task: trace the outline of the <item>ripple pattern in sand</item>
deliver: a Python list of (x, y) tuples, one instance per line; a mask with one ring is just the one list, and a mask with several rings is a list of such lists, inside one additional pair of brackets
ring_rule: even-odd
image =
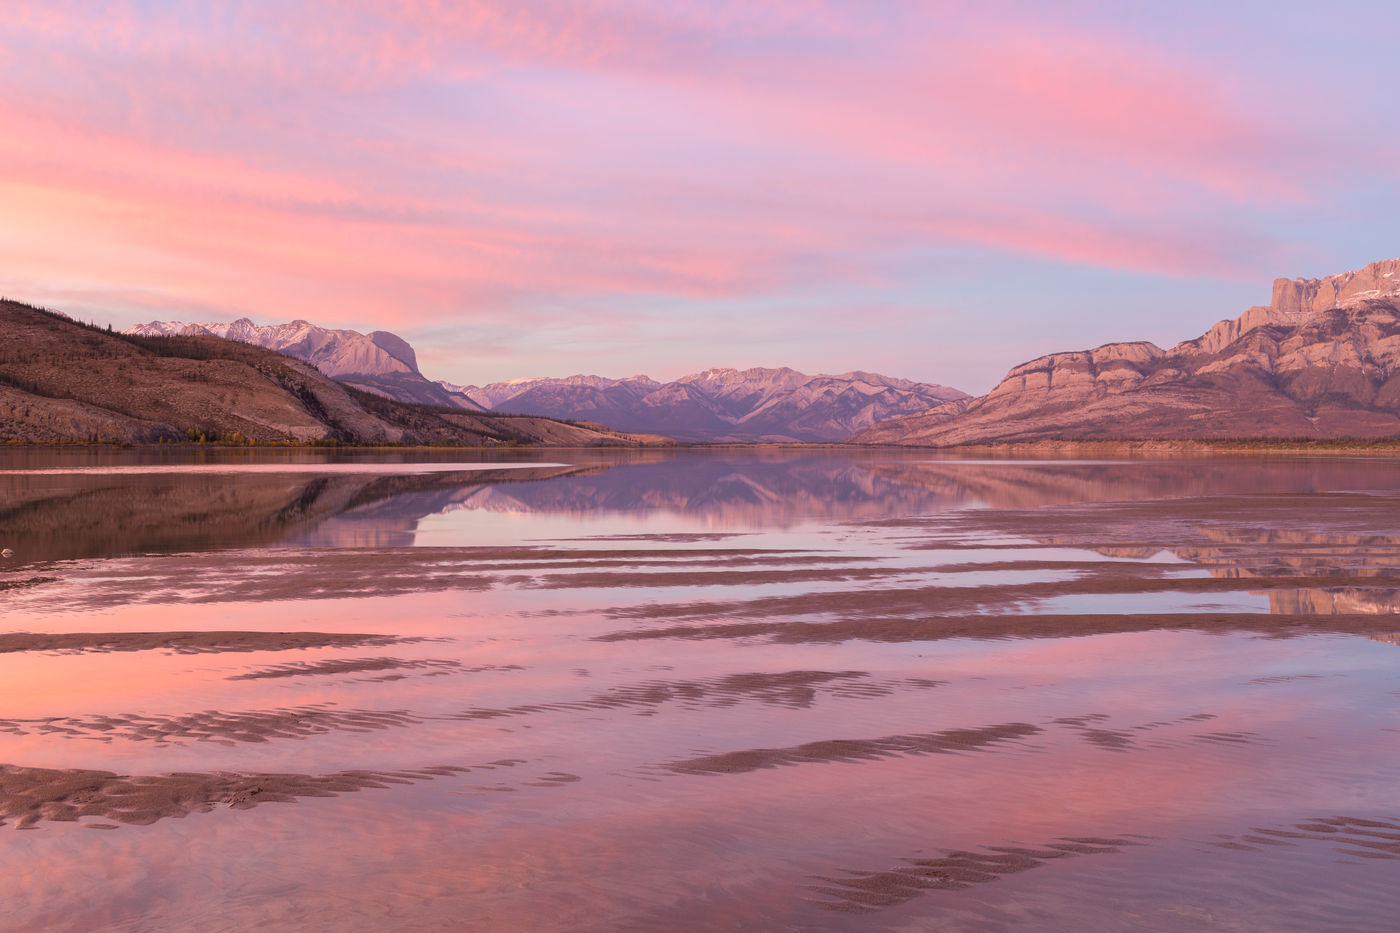
[(816, 900), (819, 906), (832, 910), (852, 912), (871, 912), (905, 903), (929, 892), (955, 890), (995, 881), (1005, 876), (1039, 867), (1054, 860), (1118, 852), (1122, 847), (1140, 845), (1139, 841), (1123, 837), (1063, 837), (1036, 847), (1012, 846), (988, 846), (983, 850), (950, 850), (937, 857), (908, 859), (899, 867), (876, 871), (849, 870), (834, 876), (818, 877), (812, 886), (822, 897)]
[(901, 689), (929, 689), (942, 686), (944, 682), (928, 678), (907, 678), (885, 681), (871, 679), (869, 673), (861, 671), (799, 671), (774, 672), (749, 672), (726, 675), (706, 680), (651, 680), (620, 686), (584, 699), (494, 708), (476, 708), (448, 717), (465, 720), (487, 720), (543, 713), (624, 709), (650, 711), (667, 703), (690, 709), (725, 708), (749, 701), (794, 709), (810, 708), (822, 692), (838, 698), (874, 698), (887, 696)]
[[(93, 818), (133, 825), (148, 825), (162, 819), (179, 818), (223, 806), (245, 810), (267, 803), (290, 803), (306, 797), (333, 797), (343, 794), (512, 768), (528, 763), (519, 759), (503, 759), (471, 766), (442, 765), (400, 770), (347, 770), (324, 774), (213, 772), (186, 772), (155, 775), (125, 775), (99, 770), (37, 768), (0, 764), (0, 826), (12, 820), (19, 829), (31, 829), (41, 822), (72, 822)], [(517, 787), (554, 788), (580, 781), (580, 776), (554, 770), (528, 780), (472, 786), (481, 790), (513, 790)], [(88, 822), (89, 828), (115, 828), (99, 822)]]
[(230, 746), (239, 743), (262, 743), (277, 739), (301, 739), (333, 732), (361, 733), (408, 726), (424, 721), (405, 710), (373, 710), (337, 709), (327, 704), (269, 710), (239, 711), (206, 711), (194, 713), (162, 715), (142, 714), (103, 715), (0, 720), (0, 732), (15, 735), (53, 735), (110, 742), (114, 739), (151, 742), (159, 744), (188, 741), (211, 742)]
[(1021, 739), (1041, 733), (1041, 728), (1027, 723), (1009, 723), (973, 729), (954, 729), (933, 733), (895, 735), (866, 739), (835, 739), (816, 741), (783, 748), (756, 748), (702, 756), (668, 763), (665, 768), (678, 774), (711, 775), (737, 774), (764, 769), (822, 763), (874, 761), (891, 757), (942, 754), (982, 750), (1000, 743)]

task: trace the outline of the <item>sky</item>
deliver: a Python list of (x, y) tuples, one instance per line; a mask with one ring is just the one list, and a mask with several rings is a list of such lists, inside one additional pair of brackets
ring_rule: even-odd
[(1400, 122), (1393, 94), (1400, 75), (1386, 3), (915, 2), (868, 0), (476, 0), (200, 0), (193, 2), (7, 0), (0, 22), (0, 294), (120, 327), (154, 319), (289, 321), (399, 333), (415, 346), (425, 375), (460, 383), (579, 373), (668, 379), (713, 366), (789, 366), (809, 372), (873, 371), (985, 392), (1012, 366), (1044, 353), (1141, 338), (1169, 346), (1268, 299), (1274, 277), (1317, 277), (1400, 255)]

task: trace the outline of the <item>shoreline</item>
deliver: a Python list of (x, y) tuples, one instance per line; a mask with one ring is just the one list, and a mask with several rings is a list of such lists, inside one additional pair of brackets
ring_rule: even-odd
[(1321, 439), (1250, 438), (1223, 440), (1189, 439), (1120, 439), (1106, 440), (1050, 439), (937, 446), (887, 444), (881, 445), (838, 442), (699, 442), (652, 446), (598, 445), (429, 445), (326, 443), (290, 444), (254, 444), (192, 443), (168, 444), (1, 442), (0, 450), (29, 451), (75, 450), (114, 451), (229, 451), (267, 452), (274, 451), (434, 452), (461, 451), (512, 453), (551, 451), (627, 452), (688, 451), (786, 451), (900, 452), (963, 455), (1103, 455), (1131, 457), (1165, 455), (1345, 455), (1400, 456), (1400, 438), (1385, 437), (1372, 440), (1359, 438)]
[(1232, 455), (1272, 456), (1320, 455), (1341, 456), (1367, 455), (1372, 456), (1400, 456), (1400, 438), (1362, 439), (1298, 439), (1259, 438), (1223, 440), (1166, 439), (1080, 440), (1065, 439), (988, 443), (935, 447), (872, 445), (865, 449), (896, 449), (958, 454), (997, 455), (1093, 454), (1132, 457), (1169, 455), (1176, 456), (1209, 456)]

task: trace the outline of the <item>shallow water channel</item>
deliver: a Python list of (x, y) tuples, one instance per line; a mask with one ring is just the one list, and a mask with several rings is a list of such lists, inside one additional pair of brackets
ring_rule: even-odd
[(480, 929), (485, 930), (1393, 930), (1400, 896), (1400, 462), (1382, 458), (1207, 457), (1170, 460), (954, 460), (900, 451), (535, 452), (483, 461), (473, 452), (12, 451), (0, 454), (0, 622), (0, 930)]

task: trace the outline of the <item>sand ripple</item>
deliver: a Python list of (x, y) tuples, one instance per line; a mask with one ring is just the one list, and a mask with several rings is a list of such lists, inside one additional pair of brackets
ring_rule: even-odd
[[(164, 818), (179, 818), (223, 805), (237, 809), (249, 809), (263, 803), (292, 802), (304, 797), (331, 797), (373, 788), (378, 789), (521, 764), (520, 760), (505, 760), (469, 767), (438, 765), (419, 769), (391, 771), (351, 770), (320, 774), (213, 772), (131, 776), (96, 770), (31, 768), (0, 764), (0, 826), (13, 819), (19, 829), (32, 828), (41, 821), (75, 821), (86, 818), (108, 819), (132, 825), (146, 825)], [(94, 828), (109, 828), (89, 823)]]
[(448, 718), (468, 720), (493, 719), (540, 713), (658, 707), (669, 702), (685, 708), (725, 708), (749, 700), (769, 705), (798, 709), (811, 707), (821, 690), (841, 698), (866, 698), (886, 696), (902, 688), (925, 689), (941, 686), (944, 682), (926, 678), (908, 678), (889, 681), (871, 681), (869, 673), (861, 671), (798, 671), (776, 673), (754, 672), (732, 674), (706, 680), (676, 681), (653, 680), (619, 687), (580, 700), (468, 710)]
[(212, 711), (174, 715), (127, 714), (114, 716), (58, 717), (38, 719), (0, 719), (0, 732), (18, 735), (54, 735), (110, 741), (116, 739), (162, 743), (189, 741), (207, 741), (227, 745), (238, 743), (263, 743), (275, 739), (300, 739), (332, 732), (367, 732), (411, 725), (423, 721), (404, 710), (338, 710), (323, 704), (282, 709), (232, 712)]
[(1052, 860), (1115, 852), (1124, 847), (1142, 844), (1129, 838), (1064, 837), (1036, 848), (1017, 846), (987, 846), (983, 851), (951, 850), (941, 857), (908, 859), (903, 866), (881, 871), (850, 871), (836, 877), (819, 877), (813, 887), (826, 898), (817, 900), (818, 905), (828, 909), (853, 912), (868, 912), (905, 903), (931, 891), (960, 889), (997, 880), (1006, 875), (1039, 867)]
[(514, 669), (521, 669), (519, 665), (496, 666), (492, 665), (465, 668), (460, 661), (448, 659), (403, 659), (387, 657), (361, 659), (336, 659), (318, 662), (297, 662), (271, 666), (226, 678), (235, 681), (285, 678), (367, 672), (413, 670), (427, 670), (437, 673)]
[(56, 633), (18, 633), (0, 634), (0, 653), (31, 651), (48, 651), (64, 653), (151, 650), (162, 649), (183, 653), (274, 651), (309, 648), (376, 646), (410, 643), (421, 639), (384, 635), (305, 632), (217, 631), (180, 632)]
[(713, 775), (743, 773), (761, 769), (817, 763), (867, 761), (899, 756), (950, 753), (983, 749), (996, 744), (1037, 734), (1042, 731), (1039, 727), (1025, 723), (1009, 723), (973, 729), (954, 729), (936, 733), (895, 735), (871, 739), (835, 739), (812, 742), (785, 748), (758, 748), (698, 757), (669, 763), (665, 767), (675, 773)]

